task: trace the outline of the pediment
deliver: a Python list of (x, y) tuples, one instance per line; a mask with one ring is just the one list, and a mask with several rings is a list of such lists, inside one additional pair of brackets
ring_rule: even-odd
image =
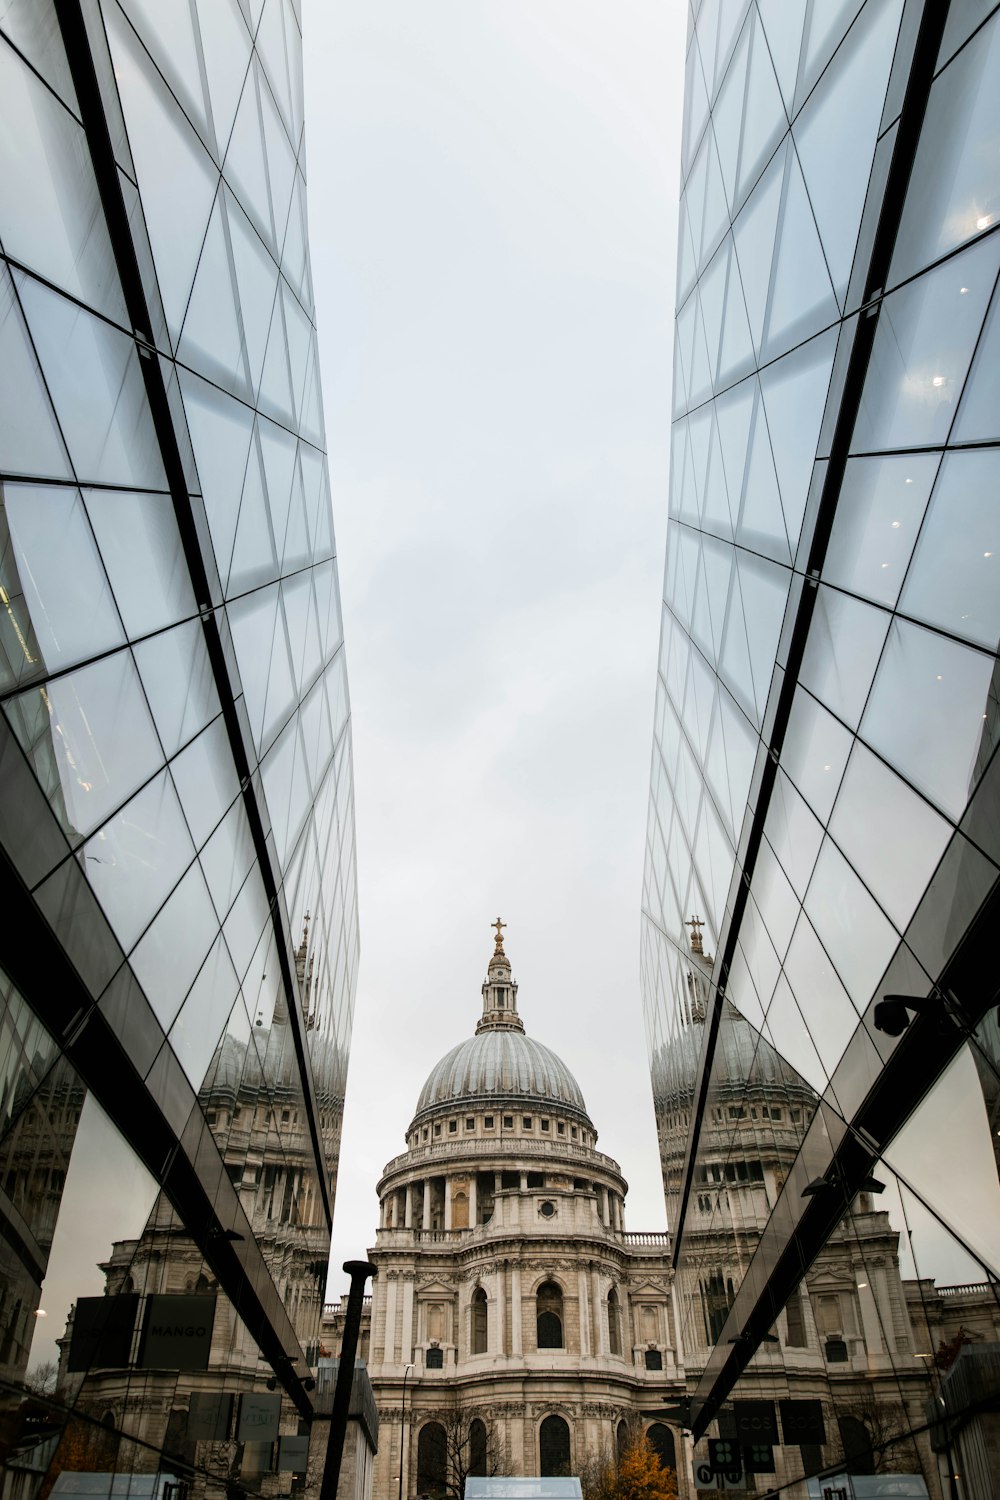
[(639, 1299), (649, 1300), (654, 1298), (658, 1301), (663, 1302), (669, 1300), (670, 1292), (660, 1282), (650, 1279), (637, 1282), (633, 1279), (630, 1286), (629, 1293), (630, 1298), (633, 1302)]
[(455, 1290), (453, 1286), (447, 1285), (443, 1282), (438, 1280), (432, 1280), (421, 1284), (417, 1287), (416, 1296), (418, 1300), (449, 1300), (454, 1298)]

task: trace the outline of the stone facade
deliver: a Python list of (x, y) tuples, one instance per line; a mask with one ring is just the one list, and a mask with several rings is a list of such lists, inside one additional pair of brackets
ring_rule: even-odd
[[(489, 1455), (478, 1467), (522, 1474), (553, 1472), (561, 1455), (541, 1437), (545, 1419), (559, 1417), (567, 1424), (569, 1472), (577, 1472), (589, 1456), (614, 1446), (621, 1424), (641, 1420), (640, 1409), (683, 1391), (671, 1303), (668, 1235), (627, 1233), (624, 1227), (625, 1180), (618, 1164), (596, 1148), (597, 1134), (574, 1078), (554, 1054), (525, 1036), (499, 928), (476, 1034), (436, 1066), (421, 1094), (403, 1154), (389, 1162), (378, 1185), (381, 1224), (370, 1257), (379, 1269), (371, 1300), (370, 1372), (382, 1423), (373, 1494), (387, 1500), (401, 1492), (409, 1497), (434, 1488), (421, 1431), (431, 1422), (450, 1416), (467, 1425), (479, 1417), (490, 1430)], [(654, 1435), (668, 1445), (672, 1436), (662, 1427)]]

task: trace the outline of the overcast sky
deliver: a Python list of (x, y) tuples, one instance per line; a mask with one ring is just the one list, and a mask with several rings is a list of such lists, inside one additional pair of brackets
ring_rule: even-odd
[(332, 1293), (346, 1282), (338, 1267), (373, 1244), (377, 1215), (374, 1187), (385, 1161), (400, 1151), (422, 1082), (439, 1056), (474, 1030), (496, 915), (509, 923), (506, 939), (527, 1031), (559, 1052), (579, 1080), (601, 1141), (629, 1178), (628, 1227), (658, 1229), (665, 1223), (638, 987), (639, 910), (665, 530), (684, 6), (655, 0), (427, 0), (347, 0), (306, 3), (304, 20), (311, 245), (353, 712), (362, 951), (334, 1232)]

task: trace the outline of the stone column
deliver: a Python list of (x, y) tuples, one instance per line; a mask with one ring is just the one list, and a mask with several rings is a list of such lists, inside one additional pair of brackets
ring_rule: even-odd
[(515, 1356), (520, 1356), (522, 1352), (522, 1316), (521, 1293), (521, 1277), (520, 1266), (515, 1262), (511, 1269), (511, 1353)]
[(379, 1226), (380, 1230), (386, 1228), (386, 1211), (387, 1199), (383, 1198), (380, 1203)]
[(581, 1357), (585, 1358), (591, 1353), (590, 1342), (588, 1308), (588, 1290), (586, 1272), (581, 1267), (578, 1272), (578, 1292), (580, 1335), (580, 1351)]
[(407, 1230), (411, 1230), (413, 1226), (413, 1183), (407, 1183), (405, 1190), (404, 1215), (404, 1225)]
[(600, 1194), (600, 1215), (602, 1222), (605, 1226), (609, 1226), (610, 1222), (609, 1207), (609, 1197), (608, 1190), (605, 1186), (601, 1186), (599, 1190)]
[(414, 1277), (412, 1272), (404, 1274), (402, 1285), (402, 1322), (400, 1346), (400, 1362), (405, 1365), (413, 1360), (413, 1323)]
[(451, 1195), (452, 1185), (450, 1179), (445, 1176), (444, 1183), (444, 1223), (443, 1227), (447, 1231), (452, 1228), (452, 1206)]
[(506, 1330), (507, 1282), (507, 1262), (499, 1263), (497, 1275), (498, 1295), (497, 1301), (498, 1323), (498, 1336), (497, 1345), (499, 1354), (505, 1356), (508, 1352)]
[(878, 1290), (883, 1296), (882, 1307), (889, 1308), (888, 1291), (881, 1268), (872, 1267), (867, 1278), (869, 1285), (857, 1289), (862, 1331), (868, 1355), (874, 1356), (886, 1354), (886, 1343), (881, 1332), (878, 1305), (879, 1301), (871, 1284), (872, 1280), (877, 1277), (880, 1283)]
[(430, 1229), (431, 1225), (432, 1206), (431, 1185), (431, 1179), (429, 1177), (424, 1179), (423, 1188), (423, 1224), (422, 1226), (425, 1231)]
[(396, 1323), (397, 1285), (398, 1273), (390, 1270), (387, 1274), (385, 1325), (385, 1346), (384, 1359), (387, 1364), (396, 1364)]
[(474, 1169), (470, 1175), (469, 1184), (469, 1225), (470, 1229), (474, 1229), (477, 1224), (477, 1175)]
[(527, 1191), (527, 1172), (523, 1170), (520, 1174), (520, 1191), (523, 1193)]
[(607, 1346), (607, 1333), (605, 1325), (604, 1310), (600, 1274), (595, 1266), (591, 1270), (593, 1305), (594, 1329), (594, 1352), (598, 1355), (606, 1355), (608, 1351)]

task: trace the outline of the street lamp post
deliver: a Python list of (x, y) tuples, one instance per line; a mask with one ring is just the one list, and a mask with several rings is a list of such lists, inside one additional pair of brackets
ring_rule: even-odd
[(401, 1427), (399, 1465), (399, 1483), (398, 1500), (403, 1500), (404, 1469), (406, 1430), (406, 1387), (409, 1374), (414, 1368), (413, 1363), (407, 1363), (404, 1372), (402, 1392)]

